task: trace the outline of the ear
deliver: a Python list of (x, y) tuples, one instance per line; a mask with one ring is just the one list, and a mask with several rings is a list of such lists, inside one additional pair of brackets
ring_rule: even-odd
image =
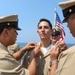
[(38, 29), (37, 32), (38, 34)]
[(38, 35), (40, 36), (39, 30), (37, 30)]
[(51, 35), (53, 31), (51, 28)]
[(4, 27), (3, 34), (5, 37), (8, 36), (8, 30), (9, 29), (5, 28)]

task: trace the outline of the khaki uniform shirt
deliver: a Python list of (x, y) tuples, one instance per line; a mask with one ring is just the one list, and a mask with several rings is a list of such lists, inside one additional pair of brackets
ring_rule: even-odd
[(19, 45), (15, 43), (16, 44), (11, 45), (10, 44), (7, 48), (10, 53), (13, 54), (18, 51), (20, 50), (20, 46)]
[[(49, 75), (50, 73), (50, 51), (49, 49), (45, 55), (44, 55), (42, 50), (41, 49), (42, 54), (37, 58), (37, 74), (35, 75)], [(31, 61), (31, 56), (30, 56), (32, 53), (32, 49), (30, 52), (29, 50), (24, 58), (23, 65), (23, 67), (27, 68)]]
[(75, 75), (75, 46), (73, 46), (69, 48), (61, 53), (59, 57), (58, 69), (56, 71), (55, 75)]
[(1, 43), (0, 44), (0, 75), (30, 75), (28, 70), (27, 70), (24, 68), (22, 68), (18, 61), (16, 61), (8, 51), (6, 47)]

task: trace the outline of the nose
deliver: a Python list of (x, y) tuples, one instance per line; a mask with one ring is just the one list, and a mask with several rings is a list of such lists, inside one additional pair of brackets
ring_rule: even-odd
[(18, 32), (16, 31), (17, 36), (18, 34)]

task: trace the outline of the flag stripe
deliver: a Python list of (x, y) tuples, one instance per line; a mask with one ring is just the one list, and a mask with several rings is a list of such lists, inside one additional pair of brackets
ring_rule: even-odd
[(56, 16), (56, 22), (55, 26), (59, 28), (62, 32), (62, 34), (60, 36), (60, 40), (63, 40), (66, 35), (64, 29), (63, 25), (62, 24), (59, 16), (57, 12), (55, 12)]

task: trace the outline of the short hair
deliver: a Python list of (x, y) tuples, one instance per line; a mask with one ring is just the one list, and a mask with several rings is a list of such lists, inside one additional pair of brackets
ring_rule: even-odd
[(40, 22), (45, 21), (48, 23), (50, 28), (52, 29), (52, 25), (50, 21), (47, 19), (43, 18), (39, 20), (38, 27), (39, 27)]
[[(5, 28), (0, 28), (0, 36), (1, 34)], [(9, 30), (10, 30), (15, 27), (5, 27)]]

